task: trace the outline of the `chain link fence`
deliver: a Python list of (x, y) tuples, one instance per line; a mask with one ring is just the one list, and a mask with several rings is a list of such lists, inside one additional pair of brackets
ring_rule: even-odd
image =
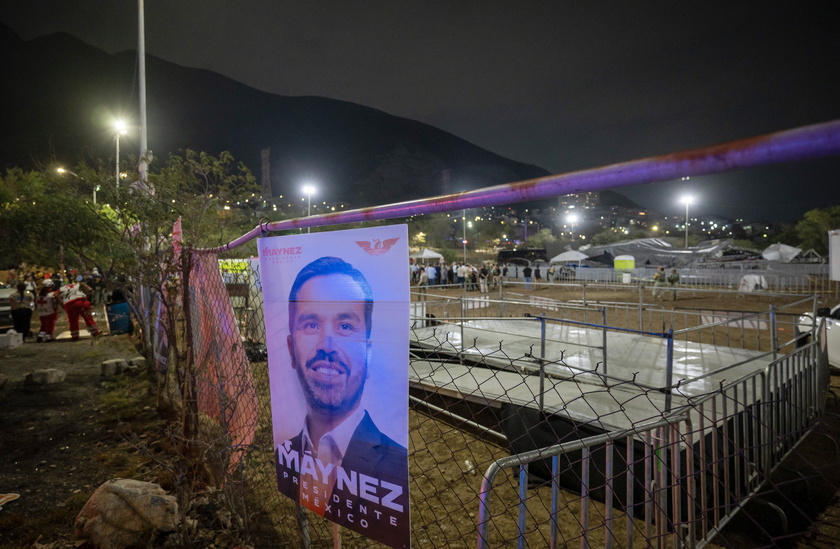
[[(576, 284), (563, 298), (548, 297), (509, 281), (484, 294), (427, 291), (412, 296), (409, 423), (409, 471), (412, 544), (417, 547), (697, 546), (703, 547), (744, 508), (745, 502), (767, 490), (773, 474), (823, 414), (829, 374), (824, 354), (815, 343), (797, 346), (792, 332), (796, 313), (814, 309), (813, 301), (773, 296), (759, 312), (717, 308), (676, 308), (648, 303), (650, 288), (590, 289)], [(187, 455), (222, 492), (236, 520), (233, 526), (256, 547), (332, 547), (337, 534), (334, 525), (282, 495), (277, 488), (271, 424), (266, 338), (259, 271), (255, 260), (230, 260), (212, 252), (184, 250), (182, 284), (165, 320), (173, 325), (173, 397), (183, 402), (183, 437)], [(664, 363), (712, 359), (687, 352), (702, 348), (737, 359), (721, 365), (723, 377), (705, 377), (701, 368), (693, 378), (672, 370), (670, 378), (644, 354), (651, 339)], [(380, 546), (360, 534), (341, 528), (342, 547)], [(627, 356), (636, 358), (635, 371), (621, 365)]]

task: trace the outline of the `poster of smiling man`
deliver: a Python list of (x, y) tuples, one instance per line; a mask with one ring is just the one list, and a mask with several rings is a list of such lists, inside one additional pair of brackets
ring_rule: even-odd
[(405, 224), (362, 229), (263, 238), (258, 241), (261, 277), (264, 300), (275, 456), (279, 491), (307, 508), (338, 524), (396, 548), (408, 547), (410, 535), (408, 484), (408, 381), (409, 285), (407, 231)]

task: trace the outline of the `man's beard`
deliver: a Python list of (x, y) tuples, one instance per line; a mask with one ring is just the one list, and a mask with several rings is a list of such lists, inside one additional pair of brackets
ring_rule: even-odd
[[(351, 376), (351, 368), (336, 357), (336, 353), (326, 353), (322, 351), (317, 351), (316, 355), (306, 362), (305, 368), (299, 365), (296, 369), (299, 380), (309, 406), (319, 413), (335, 415), (340, 415), (351, 412), (359, 402), (363, 393), (365, 384), (367, 364), (362, 365), (363, 370), (360, 376)], [(318, 362), (328, 362), (341, 368), (345, 383), (341, 384), (326, 384), (311, 378), (306, 375), (312, 371), (312, 365)], [(354, 387), (352, 383), (359, 383)]]

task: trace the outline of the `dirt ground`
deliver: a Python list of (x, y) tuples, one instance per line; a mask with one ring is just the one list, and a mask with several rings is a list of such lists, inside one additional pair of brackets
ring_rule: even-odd
[[(3, 455), (0, 465), (0, 493), (20, 495), (19, 499), (3, 504), (0, 513), (0, 547), (31, 547), (39, 537), (43, 543), (69, 539), (75, 516), (96, 488), (110, 478), (129, 475), (138, 478), (143, 458), (125, 442), (124, 433), (136, 428), (147, 429), (158, 421), (156, 410), (138, 403), (109, 399), (110, 390), (117, 384), (134, 383), (129, 379), (102, 379), (100, 365), (105, 360), (140, 356), (129, 335), (108, 335), (72, 342), (68, 340), (49, 343), (27, 342), (17, 348), (0, 350), (0, 372), (9, 378), (0, 392), (0, 445)], [(23, 382), (28, 373), (45, 368), (57, 368), (67, 373), (64, 383), (42, 386), (28, 385)], [(56, 334), (68, 329), (61, 319)]]
[[(72, 540), (72, 524), (78, 512), (99, 484), (117, 476), (157, 481), (158, 474), (153, 463), (128, 438), (150, 441), (162, 433), (161, 422), (140, 379), (131, 377), (105, 380), (100, 375), (100, 363), (110, 358), (129, 358), (139, 355), (131, 336), (121, 335), (46, 344), (27, 343), (15, 349), (0, 349), (0, 371), (10, 379), (0, 391), (0, 445), (4, 459), (0, 460), (0, 494), (19, 493), (19, 499), (2, 504), (0, 511), (0, 548), (66, 549), (79, 546)], [(836, 494), (840, 481), (840, 458), (835, 441), (840, 441), (840, 403), (830, 397), (829, 412), (814, 436), (807, 437), (786, 473), (765, 499), (786, 510), (792, 509), (788, 536), (783, 545), (793, 547), (836, 547), (840, 513)], [(756, 533), (756, 523), (765, 525), (780, 522), (769, 506), (756, 505), (745, 510), (720, 540), (720, 546), (745, 548), (767, 546)], [(691, 294), (682, 292), (676, 302), (664, 302), (656, 306), (763, 309), (767, 300), (736, 299), (731, 295)], [(464, 473), (459, 466), (490, 459), (469, 452), (471, 438), (440, 425), (441, 436), (464, 439), (465, 454), (448, 461), (451, 471), (430, 462), (428, 470), (444, 471), (441, 475), (442, 486), (422, 485), (429, 493), (444, 494), (452, 480)], [(24, 385), (25, 374), (48, 366), (59, 368), (68, 373), (65, 383), (41, 387)], [(430, 499), (430, 507), (411, 511), (444, 518), (464, 502)], [(416, 547), (446, 547), (447, 532), (443, 529), (413, 540)], [(590, 291), (587, 299), (608, 301), (633, 300), (637, 297), (631, 290), (624, 298), (619, 292), (608, 290), (602, 292)], [(442, 463), (441, 452), (452, 446), (448, 441), (437, 451), (432, 444), (428, 452), (428, 461)], [(568, 299), (560, 289), (537, 289), (532, 295)], [(125, 398), (126, 391), (114, 392), (114, 388), (136, 385), (135, 398)], [(436, 480), (430, 475), (417, 483), (431, 483)], [(840, 390), (840, 379), (834, 376), (831, 383)], [(481, 477), (481, 469), (471, 482), (477, 486)], [(473, 533), (467, 533), (471, 542), (465, 546), (474, 546)], [(67, 329), (65, 324), (59, 323), (59, 331)]]

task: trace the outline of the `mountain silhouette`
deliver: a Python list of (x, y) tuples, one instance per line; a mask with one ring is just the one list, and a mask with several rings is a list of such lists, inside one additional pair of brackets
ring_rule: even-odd
[[(186, 68), (150, 55), (146, 57), (148, 145), (157, 159), (189, 148), (215, 155), (226, 150), (250, 168), (259, 181), (262, 175), (262, 151), (267, 150), (272, 195), (301, 196), (300, 188), (306, 180), (316, 180), (319, 190), (317, 198), (362, 207), (433, 196), (550, 175), (545, 169), (504, 158), (435, 127), (348, 102), (312, 96), (286, 97), (257, 90), (210, 71)], [(0, 120), (0, 167), (49, 168), (53, 163), (73, 166), (80, 158), (99, 158), (112, 164), (115, 153), (113, 123), (114, 118), (137, 119), (138, 105), (136, 52), (128, 51), (110, 55), (67, 34), (56, 34), (25, 41), (7, 27), (0, 24), (0, 96), (4, 102)], [(137, 126), (120, 140), (121, 160), (140, 154)]]

